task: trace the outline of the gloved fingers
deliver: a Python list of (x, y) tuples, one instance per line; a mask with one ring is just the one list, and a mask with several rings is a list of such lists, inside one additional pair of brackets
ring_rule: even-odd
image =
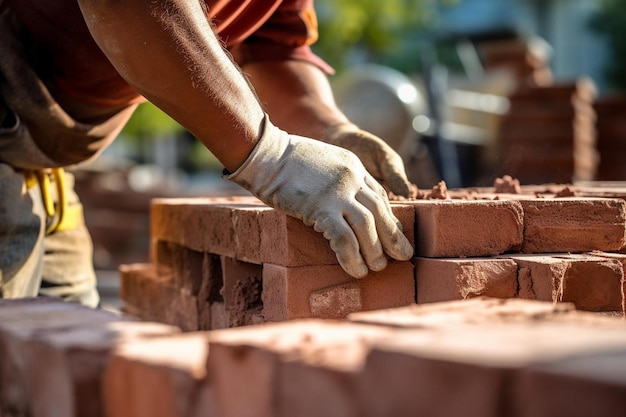
[(375, 227), (383, 249), (390, 257), (399, 260), (408, 260), (412, 258), (414, 250), (410, 243), (402, 231), (402, 227), (398, 219), (394, 216), (387, 199), (386, 195), (381, 195), (379, 190), (380, 186), (375, 180), (366, 177), (366, 183), (371, 189), (364, 189), (357, 195), (356, 199), (368, 209), (372, 213), (375, 220)]
[(360, 211), (358, 202), (354, 207), (344, 213), (344, 217), (350, 226), (357, 238), (361, 254), (369, 268), (374, 271), (382, 271), (387, 265), (387, 258), (385, 257), (381, 243), (377, 235), (375, 220), (371, 212), (364, 207)]
[(399, 196), (409, 197), (411, 184), (406, 175), (403, 161), (399, 155), (388, 155), (381, 163), (381, 170), (382, 176), (381, 180), (385, 183), (392, 193)]
[(330, 243), (331, 249), (334, 251), (341, 266), (348, 274), (356, 278), (364, 278), (368, 272), (368, 267), (363, 258), (359, 249), (359, 242), (353, 230), (349, 226), (345, 219), (341, 216), (335, 217), (329, 214), (326, 215), (322, 214), (314, 224), (314, 229), (319, 232), (323, 233), (323, 235)]

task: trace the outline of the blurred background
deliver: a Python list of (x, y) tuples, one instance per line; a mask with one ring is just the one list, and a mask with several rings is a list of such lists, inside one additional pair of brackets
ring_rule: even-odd
[[(353, 121), (383, 138), (399, 152), (404, 159), (410, 179), (421, 188), (430, 188), (443, 178), (449, 188), (491, 185), (496, 177), (509, 174), (526, 184), (588, 182), (617, 182), (626, 180), (626, 166), (621, 159), (626, 146), (626, 120), (621, 119), (626, 107), (626, 0), (315, 0), (321, 36), (313, 49), (337, 70), (331, 81), (339, 104)], [(151, 198), (245, 194), (241, 189), (221, 179), (221, 165), (200, 143), (154, 106), (143, 103), (117, 141), (99, 159), (75, 170), (77, 189), (86, 209), (86, 219), (94, 239), (96, 268), (100, 273), (102, 291), (106, 294), (108, 282), (114, 287), (119, 263), (147, 262), (149, 249), (149, 206)]]

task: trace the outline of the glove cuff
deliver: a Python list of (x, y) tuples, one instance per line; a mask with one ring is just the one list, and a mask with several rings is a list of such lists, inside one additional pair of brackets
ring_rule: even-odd
[(267, 114), (265, 114), (262, 124), (262, 133), (257, 143), (245, 161), (232, 174), (225, 170), (223, 172), (222, 177), (239, 185), (257, 195), (263, 186), (262, 184), (267, 181), (271, 171), (275, 170), (279, 165), (280, 159), (289, 145), (289, 138), (287, 134), (272, 124)]

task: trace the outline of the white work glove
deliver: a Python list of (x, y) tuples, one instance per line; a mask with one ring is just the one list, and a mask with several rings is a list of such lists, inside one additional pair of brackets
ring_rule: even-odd
[(403, 161), (399, 154), (380, 138), (349, 123), (334, 126), (328, 130), (323, 141), (349, 150), (356, 154), (370, 174), (385, 186), (394, 194), (400, 196), (409, 197), (411, 186), (407, 177)]
[(248, 158), (236, 171), (226, 177), (249, 191), (266, 204), (301, 220), (307, 225), (322, 233), (335, 253), (340, 264), (347, 273), (357, 278), (364, 278), (370, 269), (376, 271), (384, 269), (387, 264), (386, 254), (398, 260), (409, 260), (413, 254), (413, 249), (402, 232), (401, 225), (392, 213), (385, 190), (366, 170), (355, 154), (344, 149), (312, 139), (288, 134), (274, 126), (266, 116), (264, 124), (264, 133)]

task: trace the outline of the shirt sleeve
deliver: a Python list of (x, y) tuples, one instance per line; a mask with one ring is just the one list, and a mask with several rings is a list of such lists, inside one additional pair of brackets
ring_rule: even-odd
[(243, 42), (233, 47), (231, 52), (235, 60), (242, 66), (248, 63), (255, 62), (285, 60), (300, 60), (309, 62), (318, 67), (324, 72), (330, 75), (334, 74), (334, 69), (312, 51), (310, 46), (318, 40), (318, 27), (317, 16), (313, 4), (313, 0), (284, 0), (278, 8), (266, 22)]

